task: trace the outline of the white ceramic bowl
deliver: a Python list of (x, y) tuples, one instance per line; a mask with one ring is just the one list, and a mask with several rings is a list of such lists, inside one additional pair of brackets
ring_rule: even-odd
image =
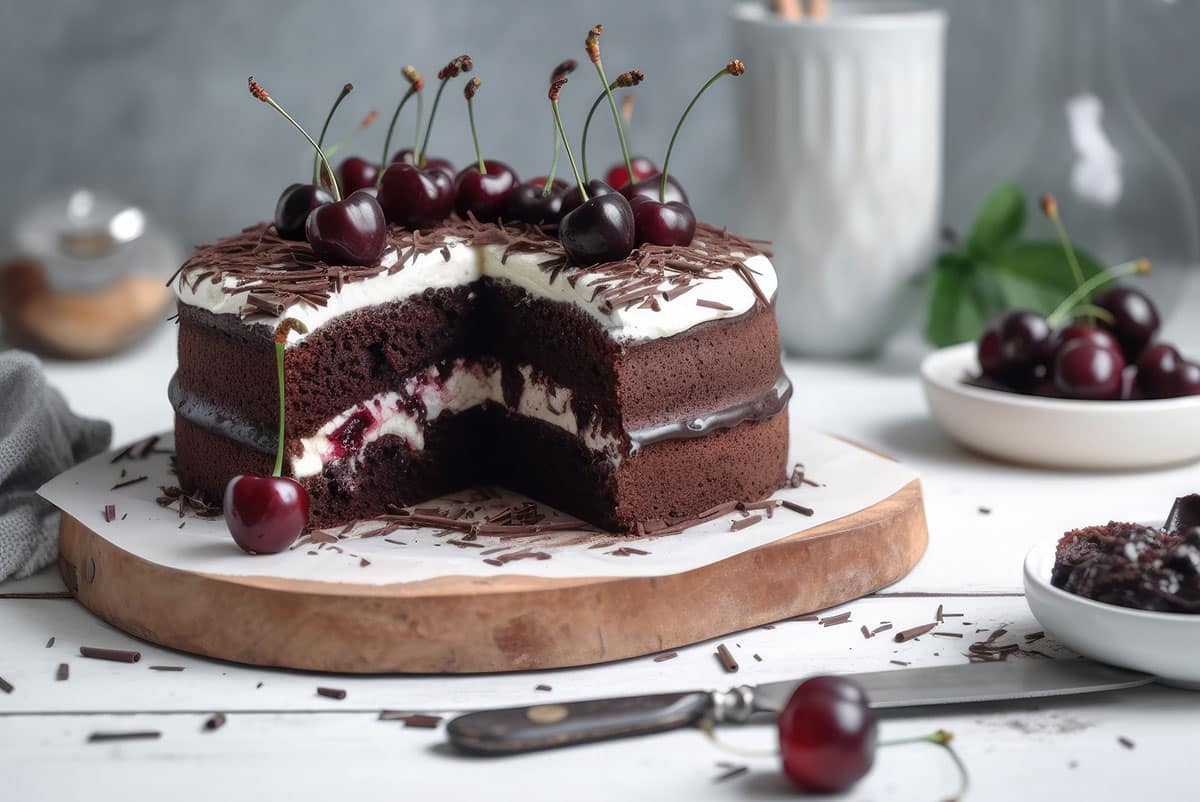
[(1106, 470), (1145, 469), (1200, 459), (1200, 395), (1174, 399), (1131, 401), (1080, 401), (1036, 397), (967, 385), (962, 379), (979, 373), (975, 343), (966, 343), (932, 352), (923, 360), (921, 371), (926, 397), (934, 418), (947, 433), (969, 449), (1007, 461), (1061, 469)]
[(1143, 611), (1094, 601), (1054, 587), (1050, 582), (1057, 542), (1056, 538), (1033, 548), (1027, 555), (1024, 565), (1024, 582), (1027, 601), (1034, 615), (1049, 635), (1084, 656), (1110, 664), (1156, 675), (1164, 683), (1200, 691), (1200, 615)]

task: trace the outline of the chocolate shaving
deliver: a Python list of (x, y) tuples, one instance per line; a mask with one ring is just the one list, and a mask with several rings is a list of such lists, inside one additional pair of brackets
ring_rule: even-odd
[(107, 523), (112, 522), (116, 516), (116, 508), (114, 504), (107, 504), (103, 507), (102, 512), (103, 520)]
[(140, 652), (129, 650), (121, 650), (82, 646), (79, 649), (81, 656), (94, 659), (99, 659), (118, 662), (133, 663), (138, 662), (141, 658)]
[(726, 304), (707, 299), (701, 298), (696, 300), (696, 305), (702, 307), (709, 308), (721, 311), (733, 311), (733, 307)]
[(818, 622), (824, 627), (835, 626), (849, 622), (851, 617), (852, 611), (846, 611), (837, 615), (821, 618)]
[(713, 782), (723, 782), (735, 778), (744, 774), (748, 773), (749, 769), (747, 765), (730, 766), (723, 772), (714, 778)]
[(94, 732), (90, 734), (87, 740), (91, 743), (132, 740), (144, 740), (157, 739), (161, 737), (161, 731), (153, 730), (143, 730), (139, 731), (111, 732)]
[(894, 659), (889, 661), (891, 663), (900, 666), (908, 666), (912, 664), (909, 662)]
[(716, 655), (720, 662), (724, 670), (728, 673), (736, 673), (739, 669), (739, 665), (728, 648), (725, 644), (720, 644), (717, 648)]
[(442, 716), (387, 710), (380, 711), (379, 720), (384, 721), (402, 721), (406, 727), (423, 728), (435, 728), (442, 719)]
[(0, 677), (0, 691), (10, 695), (14, 689), (14, 686), (2, 677)]
[(732, 521), (730, 525), (730, 531), (740, 531), (756, 524), (763, 520), (763, 515), (753, 515)]
[(674, 659), (678, 656), (678, 653), (674, 651), (664, 653), (657, 655), (653, 658), (654, 662), (662, 662)]
[(166, 672), (180, 672), (186, 669), (182, 666), (166, 665), (152, 665), (147, 667), (151, 670)]
[(936, 627), (936, 623), (932, 623), (904, 630), (896, 634), (894, 637), (895, 642), (902, 643), (914, 639), (931, 631)]
[(144, 475), (119, 482), (110, 488), (110, 490), (116, 490), (146, 481), (148, 477)]
[(813, 509), (788, 500), (780, 500), (780, 506), (798, 514), (810, 517), (814, 515), (814, 511)]
[(344, 689), (339, 689), (327, 687), (319, 687), (315, 690), (319, 696), (339, 700), (346, 699), (347, 693)]
[(1125, 736), (1119, 736), (1117, 740), (1119, 744), (1127, 749), (1132, 750), (1135, 748), (1135, 744), (1133, 740)]
[(545, 684), (538, 684), (535, 688), (535, 690), (540, 691), (552, 691), (552, 686)]
[(57, 668), (55, 677), (57, 681), (65, 681), (69, 679), (69, 664), (65, 663), (60, 663)]
[(53, 636), (51, 636), (46, 643), (45, 648), (50, 648), (54, 646), (56, 638)]
[(208, 731), (213, 731), (218, 729), (225, 725), (227, 718), (225, 714), (220, 712), (217, 712), (210, 716), (204, 723), (203, 730)]

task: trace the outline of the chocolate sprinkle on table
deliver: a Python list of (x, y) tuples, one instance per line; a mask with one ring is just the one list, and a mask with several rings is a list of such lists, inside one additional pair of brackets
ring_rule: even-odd
[(133, 663), (138, 662), (141, 658), (140, 652), (129, 650), (121, 650), (82, 646), (79, 649), (81, 656), (94, 659), (99, 659), (118, 662)]
[(817, 622), (820, 620), (818, 615), (807, 614), (793, 617), (785, 620), (787, 621), (798, 622)]
[(552, 686), (545, 684), (538, 684), (535, 688), (535, 690), (540, 691), (552, 691)]
[(45, 648), (50, 648), (54, 646), (56, 638), (53, 636), (51, 636), (46, 643)]
[(167, 672), (179, 672), (185, 670), (183, 666), (165, 665), (152, 665), (147, 667), (151, 670)]
[(780, 501), (780, 506), (798, 514), (810, 517), (814, 515), (814, 510), (808, 507), (785, 499)]
[(1045, 631), (1037, 631), (1035, 632), (1029, 633), (1024, 636), (1025, 642), (1031, 642), (1036, 641), (1045, 637)]
[(722, 782), (742, 775), (748, 773), (749, 769), (748, 765), (739, 765), (730, 767), (714, 778), (714, 782)]
[(136, 477), (119, 482), (111, 487), (110, 490), (116, 490), (133, 485), (134, 485), (147, 480), (148, 476), (142, 475), (144, 476)]
[(758, 662), (762, 662), (763, 658), (757, 653), (755, 653), (751, 656)]
[(1117, 740), (1119, 744), (1127, 749), (1131, 750), (1135, 748), (1135, 744), (1132, 740), (1125, 736), (1119, 736)]
[(894, 637), (895, 642), (902, 643), (914, 639), (931, 631), (936, 627), (936, 623), (932, 623), (911, 628), (897, 633)]
[(872, 635), (869, 629), (868, 629), (865, 624), (861, 626), (860, 630), (865, 640), (866, 639), (870, 639)]
[(144, 740), (157, 739), (161, 737), (161, 732), (156, 730), (145, 730), (141, 731), (111, 732), (95, 732), (89, 735), (88, 742), (92, 743), (131, 740)]
[(739, 531), (750, 527), (762, 521), (764, 517), (761, 515), (754, 515), (732, 521), (730, 525), (730, 531)]
[(871, 631), (872, 636), (884, 631), (891, 630), (894, 626), (890, 623), (885, 623), (878, 626)]
[(931, 634), (935, 636), (958, 638), (962, 638), (964, 637), (962, 633), (953, 632), (945, 631), (936, 631)]
[(907, 666), (911, 665), (911, 663), (904, 661), (894, 659), (889, 661), (891, 663), (900, 666)]
[(654, 662), (662, 662), (674, 659), (678, 656), (678, 653), (674, 651), (670, 652), (664, 653), (655, 656), (653, 659)]
[(227, 719), (226, 714), (218, 712), (210, 716), (205, 722), (203, 726), (203, 730), (208, 731), (213, 731), (222, 727), (226, 723)]
[(15, 687), (7, 681), (2, 677), (0, 677), (0, 691), (1, 691), (7, 694), (11, 694)]
[(944, 623), (944, 618), (943, 614), (944, 612), (944, 608), (942, 604), (939, 604), (935, 614), (935, 618), (938, 623)]
[(347, 693), (344, 689), (340, 689), (325, 687), (318, 687), (316, 692), (319, 696), (339, 700), (346, 699)]
[(380, 712), (379, 721), (391, 721), (395, 720), (402, 721), (406, 727), (425, 728), (435, 728), (442, 719), (441, 716), (411, 713), (391, 710), (384, 710)]
[(60, 663), (57, 668), (55, 677), (57, 681), (65, 681), (69, 679), (69, 665), (66, 663)]
[(724, 670), (728, 673), (736, 673), (739, 669), (739, 665), (728, 648), (725, 644), (720, 644), (717, 649), (716, 654)]
[(106, 504), (102, 509), (103, 520), (107, 523), (112, 522), (116, 516), (116, 508), (114, 504)]
[(849, 622), (851, 617), (852, 611), (846, 611), (837, 615), (821, 618), (818, 622), (824, 627), (835, 626)]

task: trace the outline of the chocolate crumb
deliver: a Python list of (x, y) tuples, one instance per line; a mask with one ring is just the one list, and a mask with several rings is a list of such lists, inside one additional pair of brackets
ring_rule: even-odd
[(14, 689), (14, 686), (2, 677), (0, 677), (0, 691), (10, 695)]
[(94, 659), (99, 659), (119, 662), (132, 663), (138, 662), (141, 658), (140, 652), (129, 650), (119, 650), (84, 646), (80, 646), (80, 652), (81, 656)]
[(260, 681), (256, 685), (256, 689), (259, 689), (264, 686), (263, 685), (264, 683)]
[(1135, 744), (1132, 740), (1127, 737), (1123, 736), (1119, 736), (1117, 740), (1119, 744), (1127, 749), (1132, 750), (1135, 748)]
[(346, 699), (347, 693), (344, 689), (340, 689), (325, 687), (318, 687), (316, 692), (319, 696), (339, 700)]
[(367, 567), (372, 563), (368, 559), (364, 558), (360, 558), (359, 567)]
[(552, 691), (552, 686), (545, 684), (538, 684), (535, 688), (535, 690), (540, 691)]
[(156, 730), (145, 730), (141, 731), (111, 732), (94, 732), (88, 736), (88, 743), (107, 742), (129, 740), (144, 740), (157, 739), (161, 737), (161, 732)]
[(657, 655), (653, 658), (654, 662), (662, 662), (674, 659), (678, 656), (678, 652), (670, 652), (664, 653)]
[(423, 728), (435, 728), (442, 719), (441, 716), (411, 713), (391, 710), (382, 710), (379, 716), (379, 721), (402, 721), (406, 727)]
[(56, 638), (53, 636), (51, 636), (46, 643), (45, 648), (50, 648), (54, 646)]
[(990, 515), (992, 511), (990, 507), (981, 506), (977, 508), (980, 515)]
[(867, 628), (865, 624), (860, 627), (860, 630), (865, 640), (866, 639), (870, 639), (872, 636), (871, 631)]
[(716, 654), (724, 670), (728, 673), (736, 673), (739, 669), (739, 665), (728, 648), (725, 644), (720, 644), (717, 649)]
[(895, 642), (902, 643), (914, 639), (931, 631), (936, 627), (936, 623), (932, 623), (911, 628), (897, 633), (894, 637)]
[(107, 523), (111, 523), (116, 517), (116, 508), (114, 504), (106, 504), (102, 509), (103, 520)]
[(152, 665), (147, 667), (151, 670), (167, 672), (179, 672), (184, 670), (184, 666), (166, 665)]
[(225, 713), (217, 712), (210, 716), (204, 723), (203, 728), (206, 731), (213, 731), (223, 726), (227, 720)]
[(57, 668), (55, 677), (57, 681), (65, 681), (69, 679), (69, 665), (66, 663), (60, 663)]
[(885, 631), (891, 630), (894, 626), (890, 623), (885, 623), (878, 626), (871, 631), (872, 636)]
[(763, 659), (759, 654), (755, 653), (751, 656), (758, 662), (762, 662), (764, 660)]
[(911, 663), (904, 661), (894, 659), (889, 661), (891, 663), (900, 666), (907, 666), (911, 665)]

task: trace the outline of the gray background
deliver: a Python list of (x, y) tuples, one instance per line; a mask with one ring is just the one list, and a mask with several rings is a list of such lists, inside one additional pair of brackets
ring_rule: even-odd
[[(269, 216), (281, 186), (306, 176), (307, 146), (279, 117), (246, 95), (245, 77), (253, 72), (296, 117), (316, 128), (338, 86), (349, 80), (357, 86), (339, 121), (349, 127), (372, 107), (387, 115), (403, 87), (398, 68), (412, 62), (431, 80), (439, 65), (463, 50), (472, 53), (484, 85), (476, 105), (483, 147), (527, 176), (546, 171), (551, 139), (544, 90), (548, 68), (567, 55), (582, 58), (581, 38), (593, 22), (605, 21), (604, 58), (611, 74), (636, 65), (647, 72), (632, 126), (635, 149), (659, 160), (674, 121), (695, 86), (730, 56), (729, 0), (652, 0), (487, 2), (415, 0), (140, 2), (133, 0), (2, 0), (0, 15), (0, 172), (4, 177), (0, 216), (8, 225), (31, 197), (79, 183), (109, 188), (145, 205), (192, 244)], [(1035, 111), (1038, 55), (1043, 47), (1070, 48), (1071, 40), (1049, 42), (1036, 0), (943, 2), (950, 12), (947, 95), (946, 190), (947, 219), (958, 224), (989, 187), (987, 142)], [(1194, 145), (1200, 3), (1127, 0), (1117, 45), (1140, 109), (1183, 165), (1193, 187), (1200, 181), (1200, 151)], [(729, 217), (735, 165), (727, 158), (738, 122), (731, 118), (730, 81), (698, 108), (678, 148), (679, 171), (702, 218), (720, 220)], [(446, 94), (430, 151), (464, 162), (470, 151), (464, 104), (457, 88)], [(595, 76), (581, 70), (565, 92), (567, 124), (578, 131), (582, 108), (599, 88)], [(378, 124), (355, 141), (350, 151), (374, 158), (382, 143), (384, 125)], [(593, 160), (601, 165), (613, 161), (611, 126), (598, 127)], [(407, 113), (398, 130), (406, 140), (412, 127)]]

